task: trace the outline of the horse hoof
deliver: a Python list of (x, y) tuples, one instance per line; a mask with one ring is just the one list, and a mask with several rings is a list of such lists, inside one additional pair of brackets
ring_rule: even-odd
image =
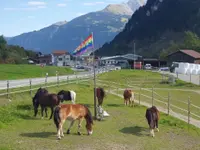
[(79, 133), (78, 131), (78, 135), (81, 135), (80, 131)]
[(67, 134), (70, 134), (70, 130), (67, 130)]
[(160, 129), (156, 128), (156, 131), (159, 132), (159, 130)]
[(64, 137), (64, 134), (62, 134), (61, 137)]
[(61, 140), (61, 137), (56, 138), (59, 140)]

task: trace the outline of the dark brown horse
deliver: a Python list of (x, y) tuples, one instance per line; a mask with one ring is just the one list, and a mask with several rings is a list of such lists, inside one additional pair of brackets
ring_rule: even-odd
[(85, 118), (86, 122), (86, 128), (89, 136), (90, 135), (91, 135), (93, 131), (92, 129), (93, 121), (92, 115), (90, 111), (86, 106), (79, 104), (62, 104), (58, 106), (57, 106), (54, 111), (54, 122), (57, 128), (57, 138), (60, 139), (61, 139), (61, 136), (64, 137), (63, 130), (63, 125), (66, 120), (66, 119), (70, 121), (71, 121), (71, 123), (67, 131), (67, 134), (70, 134), (70, 130), (73, 125), (76, 119), (77, 120), (79, 121), (78, 126), (78, 134), (81, 135), (80, 130), (81, 124), (84, 118)]
[(43, 119), (43, 113), (44, 109), (47, 109), (45, 108), (50, 107), (51, 109), (51, 115), (49, 119), (51, 119), (53, 114), (53, 111), (54, 107), (60, 104), (60, 99), (58, 95), (56, 94), (47, 94), (40, 96), (38, 99), (38, 105), (35, 105), (34, 107), (36, 111), (35, 116), (37, 115), (39, 104), (41, 107), (41, 115)]
[(129, 107), (132, 103), (132, 107), (134, 104), (134, 94), (132, 90), (130, 90), (126, 89), (126, 91), (125, 89), (123, 94), (124, 98), (124, 104), (127, 105), (128, 105), (128, 101), (129, 103)]
[(104, 89), (99, 87), (100, 88), (96, 88), (96, 95), (98, 102), (98, 106), (102, 106), (104, 98), (105, 98), (105, 93)]
[(152, 108), (147, 108), (145, 117), (146, 117), (150, 130), (150, 134), (154, 137), (155, 136), (154, 132), (154, 128), (155, 130), (156, 128), (159, 133), (158, 125), (158, 121), (160, 118), (160, 114), (158, 109), (154, 106), (150, 107)]
[[(37, 109), (39, 105), (39, 97), (41, 97), (43, 95), (47, 95), (48, 93), (48, 91), (44, 88), (39, 88), (36, 93), (34, 97), (33, 96), (32, 101), (34, 109), (34, 115), (35, 117), (38, 111), (38, 109)], [(45, 108), (46, 118), (47, 116), (47, 108)]]

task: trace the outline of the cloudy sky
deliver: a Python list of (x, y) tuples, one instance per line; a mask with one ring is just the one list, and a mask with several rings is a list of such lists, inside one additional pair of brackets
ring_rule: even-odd
[(65, 21), (63, 20), (69, 21), (74, 18), (83, 14), (94, 11), (100, 10), (107, 6), (108, 4), (115, 3), (121, 3), (125, 1), (125, 2), (128, 0), (37, 0), (31, 0), (1, 0), (0, 3), (0, 19), (1, 17), (0, 26), (0, 35), (9, 36), (13, 36), (18, 35), (22, 33), (40, 29), (46, 26), (48, 26), (59, 21)]

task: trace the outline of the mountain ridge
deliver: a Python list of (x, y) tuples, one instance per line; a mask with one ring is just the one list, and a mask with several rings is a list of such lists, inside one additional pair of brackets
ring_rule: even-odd
[[(132, 9), (128, 8), (126, 4), (111, 4), (102, 10), (94, 12), (91, 12), (73, 19), (70, 21), (63, 21), (55, 23), (49, 26), (43, 28), (39, 30), (25, 33), (12, 37), (6, 38), (8, 43), (14, 45), (19, 45), (27, 49), (32, 49), (36, 51), (40, 51), (43, 53), (48, 53), (54, 50), (59, 49), (65, 49), (70, 52), (74, 50), (78, 46), (82, 40), (87, 37), (90, 32), (94, 31), (95, 45), (98, 47), (102, 46), (106, 42), (111, 41), (116, 35), (118, 33), (122, 30), (130, 17), (131, 17)], [(132, 1), (138, 1), (136, 0), (129, 0)]]

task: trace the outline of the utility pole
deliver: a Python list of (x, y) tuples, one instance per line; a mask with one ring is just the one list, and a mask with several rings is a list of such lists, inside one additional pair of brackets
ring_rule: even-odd
[(136, 59), (135, 54), (135, 40), (134, 43), (134, 71), (135, 69), (135, 57)]

